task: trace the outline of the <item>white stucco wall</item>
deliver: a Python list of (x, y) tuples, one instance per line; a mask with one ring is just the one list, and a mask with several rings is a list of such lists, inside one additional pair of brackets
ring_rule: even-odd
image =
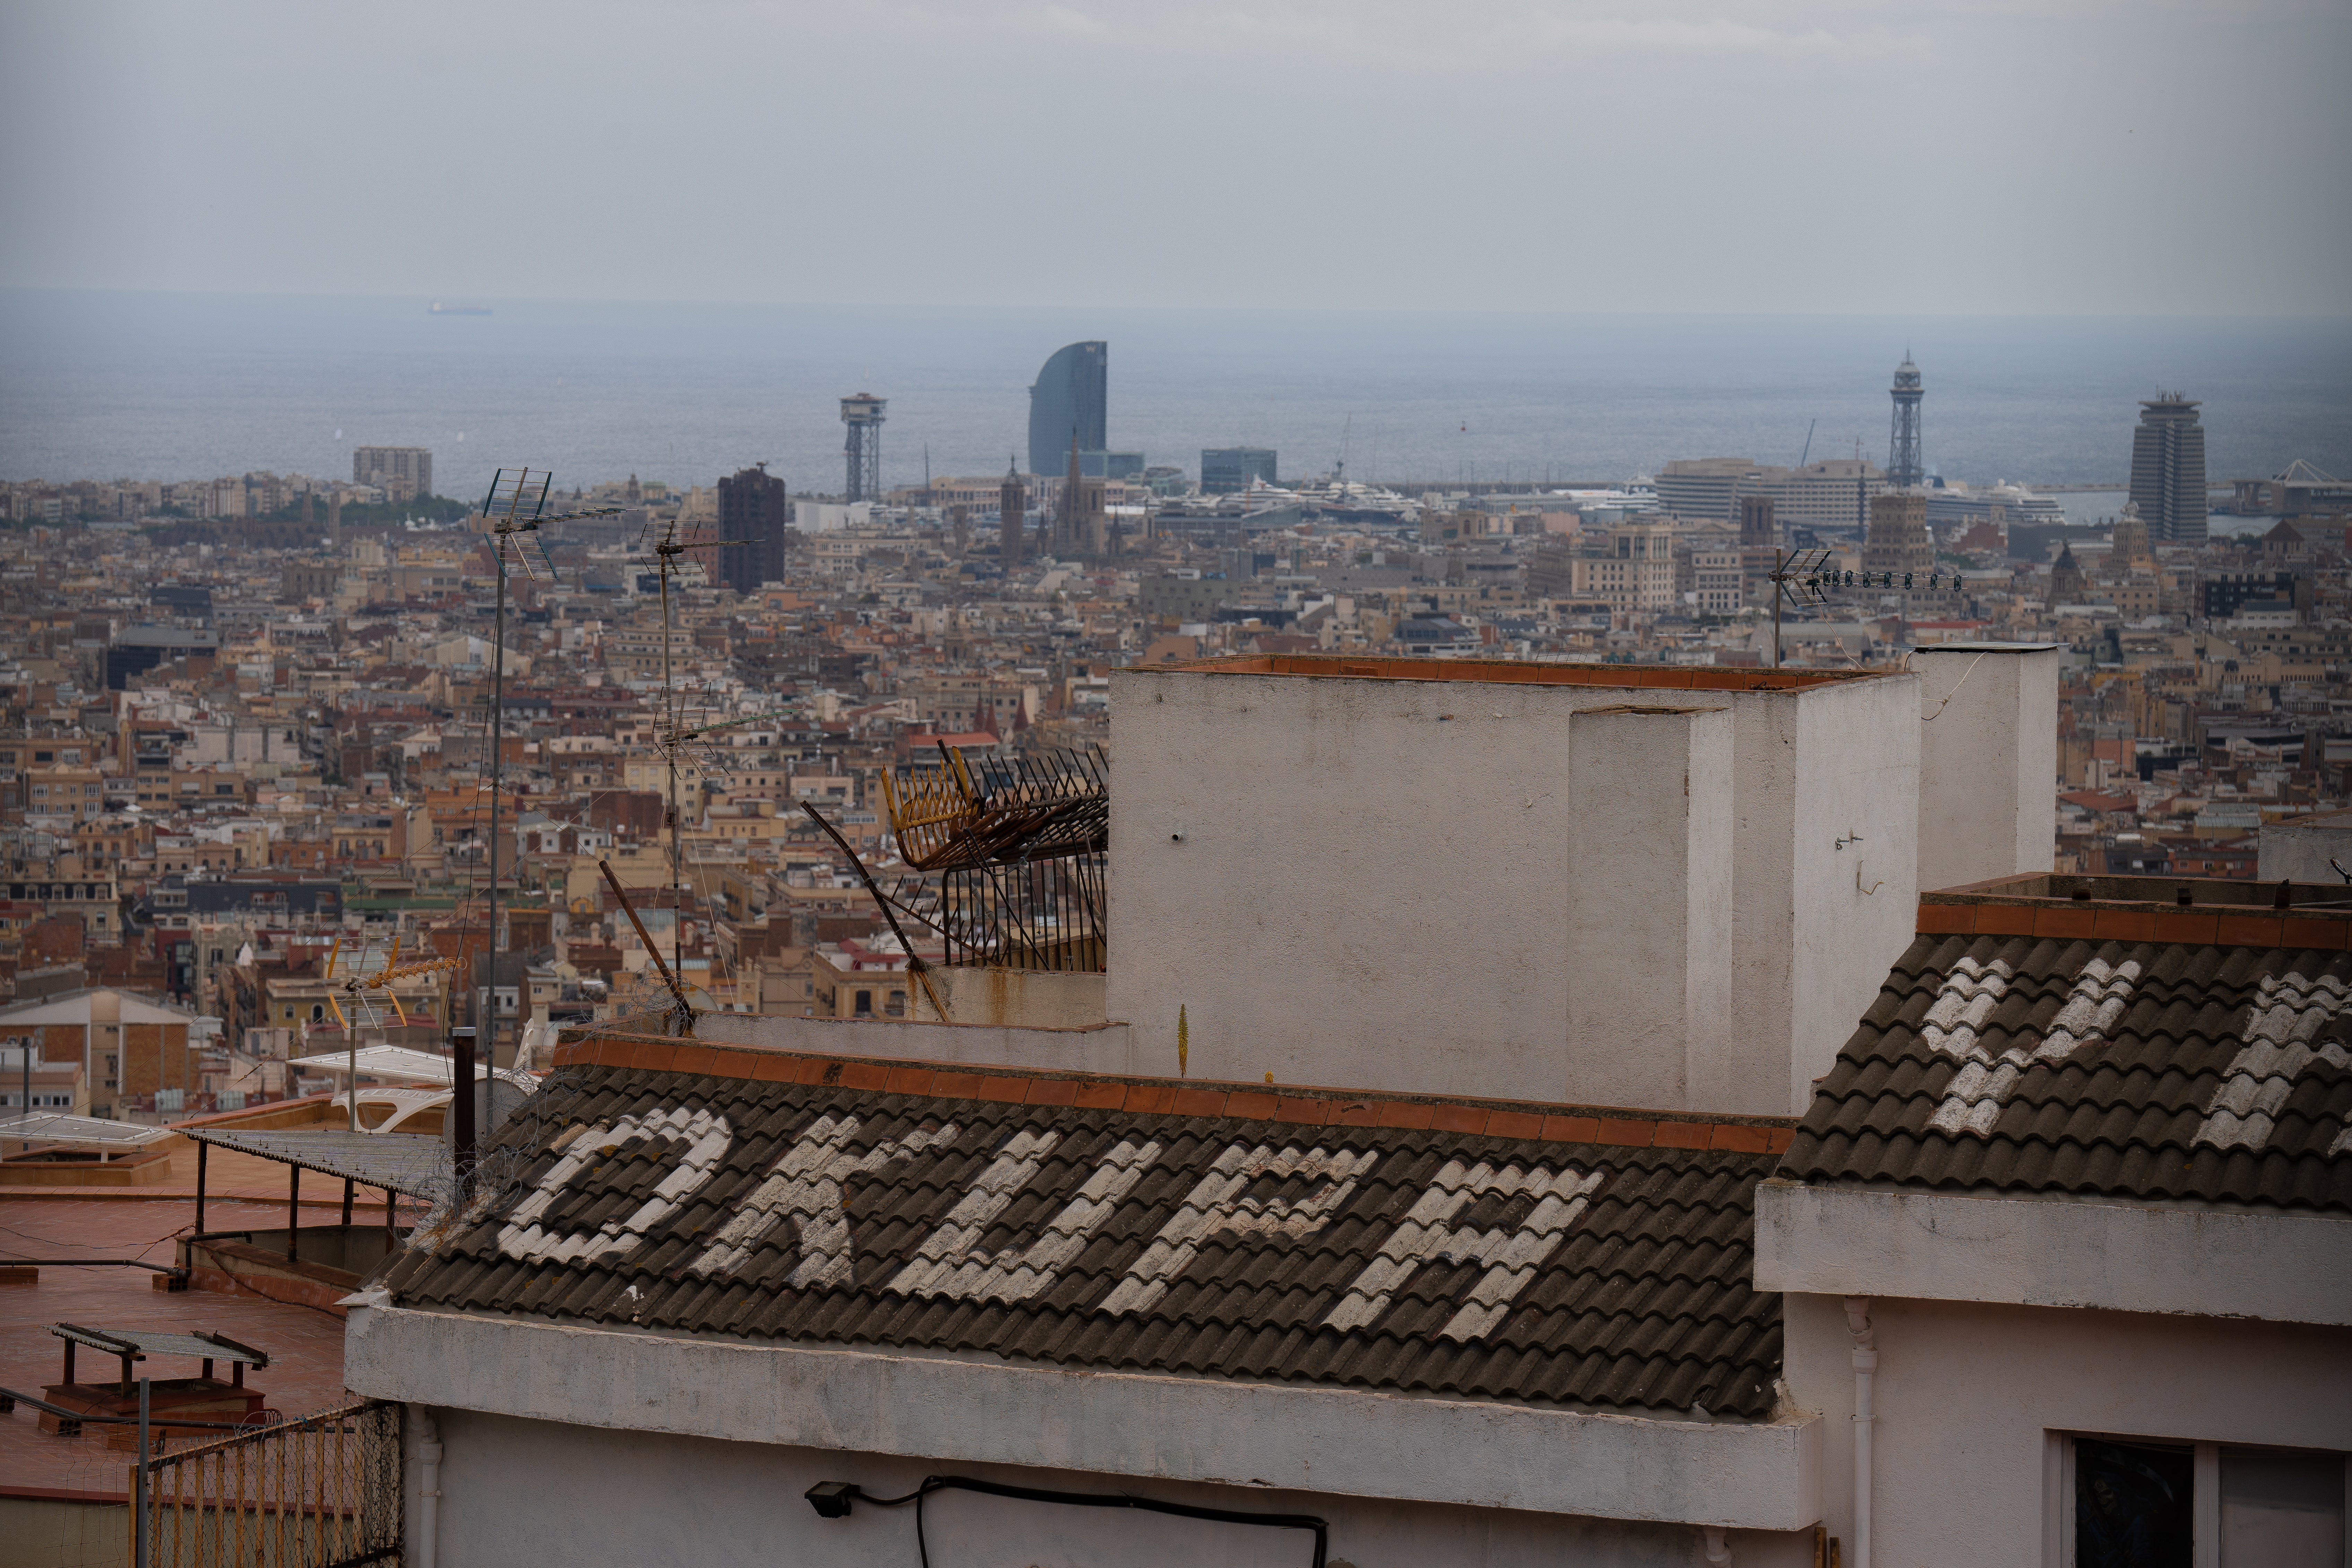
[[(928, 971), (954, 1023), (1061, 1029), (1087, 1027), (1106, 1023), (1105, 976), (1100, 973), (1024, 971), (992, 967), (941, 966)], [(919, 1020), (938, 1022), (920, 986), (909, 991), (912, 1014)]]
[(708, 1043), (835, 1056), (1093, 1072), (1109, 1075), (1140, 1075), (1174, 1069), (1139, 1065), (1129, 1027), (1120, 1023), (1066, 1028), (969, 1023), (940, 1024), (923, 1020), (849, 1020), (715, 1013), (696, 1019), (697, 1037)]
[[(2104, 1311), (1873, 1298), (1870, 1310), (1879, 1356), (1874, 1384), (1874, 1562), (1913, 1568), (2059, 1568), (2045, 1553), (2045, 1507), (2058, 1506), (2044, 1470), (2048, 1434), (2084, 1434), (2337, 1450), (2352, 1449), (2352, 1331), (2336, 1328)], [(1823, 1515), (1853, 1560), (1852, 1342), (1841, 1297), (1792, 1293), (1785, 1298), (1786, 1377), (1798, 1402), (1824, 1417)]]
[[(1781, 720), (1768, 710), (1766, 731), (1740, 760), (1743, 781), (1751, 766), (1780, 784), (1771, 766), (1776, 752), (1793, 758), (1789, 838), (1753, 835), (1740, 848), (1734, 929), (1741, 976), (1735, 993), (1742, 1011), (1769, 997), (1772, 1018), (1788, 1017), (1785, 1051), (1776, 1061), (1786, 1097), (1774, 1111), (1800, 1115), (1915, 932), (1917, 887), (1918, 697), (1916, 677), (1817, 688), (1801, 694), (1792, 743), (1778, 733)], [(1790, 958), (1781, 962), (1766, 933), (1785, 913)]]
[(1756, 1288), (1768, 1290), (2074, 1307), (2352, 1326), (2352, 1219), (2323, 1215), (2221, 1209), (2210, 1205), (2156, 1205), (2060, 1196), (1968, 1195), (1916, 1190), (1812, 1185), (1770, 1179), (1757, 1191)]
[[(1133, 1490), (1159, 1500), (1241, 1510), (1318, 1514), (1328, 1522), (1331, 1562), (1366, 1568), (1441, 1563), (1465, 1568), (1553, 1568), (1565, 1562), (1603, 1568), (1701, 1568), (1705, 1537), (1696, 1527), (1332, 1497), (1307, 1490), (1159, 1482), (1139, 1485), (1064, 1472), (618, 1430), (442, 1409), (431, 1411), (446, 1447), (436, 1560), (439, 1568), (488, 1568), (537, 1562), (577, 1568), (639, 1568), (647, 1563), (790, 1563), (795, 1568), (857, 1568), (916, 1563), (914, 1510), (856, 1504), (847, 1519), (820, 1520), (803, 1499), (814, 1483), (852, 1480), (875, 1496), (903, 1496), (929, 1474), (951, 1472), (1006, 1484), (1077, 1491)], [(927, 1539), (938, 1568), (1307, 1568), (1313, 1542), (1308, 1532), (943, 1492), (925, 1503)], [(1803, 1568), (1811, 1562), (1811, 1533), (1733, 1531), (1727, 1536), (1738, 1568)], [(412, 1447), (427, 1407), (417, 1406), (407, 1423)]]
[[(1136, 671), (1114, 674), (1108, 1016), (1131, 1025), (1142, 1071), (1172, 1070), (1180, 1006), (1189, 1027), (1191, 1071), (1202, 1076), (1621, 1105), (1650, 1104), (1656, 1074), (1618, 1054), (1589, 1053), (1570, 1068), (1562, 1021), (1570, 1016), (1570, 893), (1580, 837), (1635, 817), (1622, 795), (1583, 799), (1575, 786), (1571, 713), (1625, 704), (1732, 710), (1732, 1003), (1738, 1023), (1678, 1108), (1785, 1115), (1800, 1109), (1911, 935), (1915, 898), (1919, 728), (1916, 677), (1897, 675), (1789, 691), (1747, 692)], [(1630, 921), (1657, 886), (1618, 888)], [(1616, 988), (1653, 984), (1639, 971), (1612, 976)]]
[(2048, 873), (2055, 847), (2058, 684), (2063, 653), (2053, 644), (1959, 643), (1920, 647), (1910, 661), (1921, 677), (1921, 784), (1919, 806), (1919, 888), (1932, 891), (2021, 873)]
[(1730, 1030), (1733, 774), (1733, 728), (1729, 709), (1650, 707), (1582, 710), (1570, 720), (1569, 787), (1576, 801), (1612, 801), (1612, 809), (1571, 813), (1569, 824), (1566, 943), (1559, 961), (1566, 972), (1566, 1016), (1561, 1025), (1565, 1083), (1611, 1085), (1613, 1104), (1723, 1107), (1741, 1092), (1725, 1047)]
[(2330, 861), (2352, 868), (2352, 813), (2335, 812), (2288, 822), (2264, 824), (2259, 831), (2257, 879), (2273, 882), (2283, 879), (2330, 888), (2342, 887), (2345, 879)]
[(1764, 1530), (1801, 1530), (1818, 1517), (1817, 1424), (1805, 1418), (1759, 1424), (1664, 1419), (1300, 1384), (1066, 1370), (969, 1356), (697, 1339), (505, 1318), (354, 1304), (345, 1336), (346, 1386), (372, 1397), (590, 1426), (923, 1458), (939, 1464), (1005, 1463), (1086, 1475), (1114, 1488), (1121, 1479), (1307, 1490), (1331, 1496)]

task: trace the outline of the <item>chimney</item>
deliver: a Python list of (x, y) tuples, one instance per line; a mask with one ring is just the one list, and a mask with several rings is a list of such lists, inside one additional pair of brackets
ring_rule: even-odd
[(1955, 642), (1919, 647), (1912, 664), (1920, 676), (1921, 724), (1917, 887), (1924, 892), (2024, 873), (2047, 873), (2053, 863), (2055, 824), (2057, 691), (2063, 650), (2053, 643)]
[(1578, 710), (1570, 721), (1570, 795), (1579, 806), (1569, 818), (1567, 1003), (1562, 1098), (1624, 1106), (1741, 1110), (1720, 1049), (1732, 1014), (1733, 727), (1731, 709), (1616, 705)]

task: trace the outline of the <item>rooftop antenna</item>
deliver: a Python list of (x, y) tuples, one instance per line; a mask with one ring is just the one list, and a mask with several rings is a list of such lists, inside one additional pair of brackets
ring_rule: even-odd
[(595, 508), (550, 516), (543, 510), (551, 484), (551, 470), (498, 468), (479, 516), (492, 542), (497, 580), (492, 664), (491, 762), (488, 898), (486, 933), (489, 959), (485, 1046), (494, 1067), (499, 1027), (495, 960), (498, 950), (499, 818), (503, 785), (503, 720), (504, 634), (510, 551), (514, 565), (536, 581), (530, 545), (537, 543), (539, 561), (553, 582), (555, 570), (543, 541), (531, 539), (543, 528), (565, 521), (618, 513), (619, 507)]
[[(665, 700), (664, 725), (656, 742), (666, 762), (673, 899), (673, 963), (677, 975), (683, 976), (684, 879), (682, 847), (682, 820), (678, 802), (678, 760), (681, 750), (700, 738), (701, 731), (688, 732), (681, 724), (670, 652), (675, 630), (669, 582), (677, 558), (688, 551), (749, 544), (749, 541), (678, 540), (678, 526), (684, 504), (668, 521), (662, 540), (655, 546), (662, 620), (662, 677)], [(671, 987), (682, 1010), (678, 1016), (682, 1032), (691, 1029), (693, 1014), (675, 983)]]
[(1782, 668), (1781, 635), (1783, 603), (1820, 604), (1827, 601), (1822, 582), (1822, 573), (1832, 552), (1825, 547), (1791, 552), (1775, 546), (1776, 566), (1768, 579), (1774, 584), (1773, 606), (1773, 669)]

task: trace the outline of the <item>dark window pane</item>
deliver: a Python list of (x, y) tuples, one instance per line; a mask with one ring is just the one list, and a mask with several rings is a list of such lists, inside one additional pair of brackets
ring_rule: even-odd
[(2191, 1568), (2192, 1543), (2193, 1459), (2190, 1450), (2082, 1439), (2075, 1439), (2076, 1568)]

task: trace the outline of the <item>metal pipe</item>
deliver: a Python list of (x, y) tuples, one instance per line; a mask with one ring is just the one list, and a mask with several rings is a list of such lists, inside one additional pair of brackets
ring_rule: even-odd
[(202, 1240), (205, 1234), (205, 1213), (209, 1142), (199, 1139), (197, 1142), (197, 1162), (194, 1228), (194, 1240)]
[(1843, 1304), (1853, 1344), (1852, 1363), (1854, 1374), (1853, 1452), (1853, 1540), (1848, 1560), (1853, 1568), (1871, 1568), (1872, 1499), (1871, 1486), (1874, 1419), (1874, 1382), (1878, 1359), (1874, 1344), (1874, 1328), (1869, 1318), (1870, 1298), (1846, 1298)]
[(420, 1438), (417, 1447), (419, 1483), (416, 1534), (412, 1560), (414, 1568), (435, 1568), (437, 1534), (437, 1508), (441, 1494), (438, 1482), (444, 1447), (435, 1421), (429, 1413), (420, 1413)]
[(142, 1377), (139, 1380), (138, 1456), (134, 1468), (134, 1496), (132, 1501), (134, 1515), (134, 1568), (147, 1568), (152, 1560), (148, 1510), (150, 1446), (150, 1379)]
[(298, 1261), (297, 1242), (299, 1228), (299, 1194), (301, 1166), (289, 1164), (289, 1229), (286, 1255), (289, 1263)]
[(475, 1081), (476, 1030), (468, 1026), (452, 1030), (454, 1094), (451, 1106), (454, 1173), (457, 1186), (457, 1202), (461, 1207), (470, 1195), (472, 1174), (477, 1156), (478, 1132), (474, 1088)]

